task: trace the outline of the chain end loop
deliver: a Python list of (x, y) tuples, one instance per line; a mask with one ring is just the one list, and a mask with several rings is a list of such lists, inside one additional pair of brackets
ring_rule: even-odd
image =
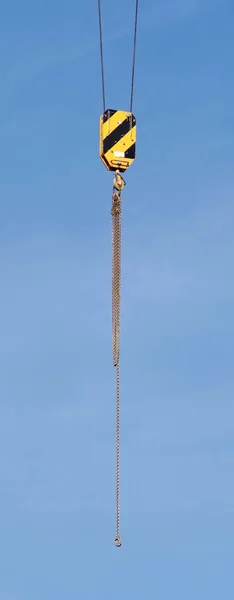
[(117, 535), (116, 536), (114, 540), (114, 543), (116, 547), (120, 547), (122, 546), (122, 542), (119, 534)]

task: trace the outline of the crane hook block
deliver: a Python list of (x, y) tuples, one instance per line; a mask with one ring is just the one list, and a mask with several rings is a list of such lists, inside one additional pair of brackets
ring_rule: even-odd
[(133, 114), (129, 112), (118, 110), (109, 109), (104, 112), (100, 118), (100, 158), (109, 171), (117, 171), (122, 172), (126, 171), (133, 162), (136, 154), (136, 120)]

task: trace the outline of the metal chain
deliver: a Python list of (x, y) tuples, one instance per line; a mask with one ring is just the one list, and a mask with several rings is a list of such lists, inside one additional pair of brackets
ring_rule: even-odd
[(114, 542), (117, 547), (121, 547), (120, 528), (120, 365), (119, 361), (120, 349), (120, 306), (121, 284), (121, 192), (116, 192), (113, 189), (112, 200), (112, 280), (112, 338), (113, 360), (114, 367), (116, 368), (116, 534)]
[(117, 547), (121, 546), (120, 529), (120, 367), (119, 360), (116, 369), (116, 531), (115, 544)]
[(112, 201), (112, 329), (112, 333), (113, 365), (117, 366), (119, 355), (120, 329), (120, 289), (121, 267), (121, 197), (120, 193), (113, 192)]

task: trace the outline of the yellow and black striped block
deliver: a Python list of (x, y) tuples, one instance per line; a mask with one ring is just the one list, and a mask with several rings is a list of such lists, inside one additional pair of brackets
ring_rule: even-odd
[(108, 170), (113, 171), (117, 169), (121, 172), (125, 172), (135, 159), (136, 151), (136, 120), (133, 114), (125, 111), (107, 109), (100, 118), (100, 157)]

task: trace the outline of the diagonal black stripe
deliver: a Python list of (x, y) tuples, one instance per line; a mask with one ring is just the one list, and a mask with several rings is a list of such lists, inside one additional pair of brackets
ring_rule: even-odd
[(130, 119), (128, 116), (122, 123), (115, 128), (113, 132), (108, 135), (103, 141), (103, 148), (104, 154), (108, 152), (129, 130), (130, 128)]
[(136, 151), (136, 145), (135, 143), (131, 145), (129, 149), (125, 151), (125, 158), (131, 159), (135, 159)]
[(104, 123), (117, 112), (117, 110), (109, 109), (107, 109), (103, 115), (103, 123)]

